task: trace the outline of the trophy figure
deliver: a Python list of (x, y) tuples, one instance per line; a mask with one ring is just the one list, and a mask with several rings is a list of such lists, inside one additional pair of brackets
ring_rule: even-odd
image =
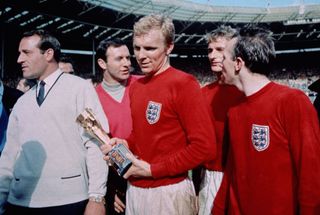
[[(77, 117), (76, 122), (80, 124), (91, 136), (98, 140), (100, 144), (109, 144), (110, 140), (110, 139), (107, 133), (102, 128), (100, 123), (96, 118), (91, 109), (87, 108), (84, 109), (86, 110)], [(111, 160), (111, 165), (117, 172), (120, 176), (123, 176), (133, 163), (126, 157), (127, 152), (132, 154), (128, 148), (124, 145), (120, 143), (120, 144), (115, 145), (112, 149), (108, 154), (110, 156)]]

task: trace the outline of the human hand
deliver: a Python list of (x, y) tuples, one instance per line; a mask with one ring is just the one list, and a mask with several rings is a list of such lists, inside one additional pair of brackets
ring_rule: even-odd
[(120, 213), (125, 211), (125, 205), (120, 199), (117, 195), (116, 193), (115, 195), (114, 208), (117, 213)]
[(150, 164), (145, 161), (137, 159), (133, 154), (126, 154), (127, 158), (132, 161), (132, 165), (124, 175), (123, 177), (126, 179), (127, 179), (131, 176), (136, 177), (152, 177)]
[(104, 155), (105, 153), (104, 160), (108, 161), (110, 160), (110, 156), (109, 158), (108, 154), (116, 144), (120, 144), (121, 143), (125, 145), (127, 148), (128, 146), (128, 144), (126, 140), (117, 138), (114, 138), (110, 139), (110, 140), (109, 144), (104, 144), (100, 146), (101, 151), (102, 151)]
[(105, 215), (106, 213), (105, 205), (101, 202), (97, 203), (99, 202), (94, 202), (89, 200), (85, 209), (84, 215)]

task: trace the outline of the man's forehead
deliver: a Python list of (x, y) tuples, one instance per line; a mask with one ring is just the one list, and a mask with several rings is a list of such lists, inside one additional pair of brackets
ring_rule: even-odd
[(106, 53), (107, 55), (114, 54), (112, 55), (119, 54), (117, 55), (125, 53), (126, 54), (130, 54), (129, 51), (128, 47), (126, 45), (122, 45), (117, 47), (116, 46), (112, 46), (108, 47), (107, 51), (106, 49)]
[(225, 47), (228, 41), (225, 39), (224, 40), (220, 40), (212, 41), (208, 43), (208, 48), (221, 47)]
[(36, 35), (32, 35), (34, 36), (24, 37), (22, 38), (20, 43), (20, 47), (22, 47), (24, 49), (31, 49), (36, 47), (36, 49), (38, 45), (40, 40), (40, 37)]
[(156, 42), (165, 42), (165, 37), (162, 32), (161, 29), (155, 28), (154, 28), (149, 31), (144, 33), (139, 34), (135, 34), (133, 37), (133, 44), (135, 44), (140, 41), (143, 41), (143, 43), (148, 43), (152, 44)]

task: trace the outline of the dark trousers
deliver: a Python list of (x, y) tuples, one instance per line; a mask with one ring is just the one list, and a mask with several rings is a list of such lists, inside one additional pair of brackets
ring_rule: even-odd
[(88, 200), (85, 200), (80, 202), (64, 205), (51, 207), (39, 208), (31, 208), (14, 205), (9, 203), (6, 205), (6, 209), (4, 215), (83, 215), (87, 204)]
[(107, 193), (105, 197), (106, 199), (106, 211), (108, 215), (124, 215), (124, 213), (117, 213), (114, 209), (114, 205), (115, 195), (117, 192), (118, 197), (122, 200), (125, 205), (126, 201), (126, 197), (125, 197), (127, 185), (127, 180), (126, 180), (122, 177), (120, 177), (112, 168), (109, 172), (108, 176), (107, 187)]

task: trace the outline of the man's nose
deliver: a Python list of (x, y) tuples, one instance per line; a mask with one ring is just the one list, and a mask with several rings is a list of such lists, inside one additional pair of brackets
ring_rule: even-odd
[(138, 59), (144, 59), (146, 56), (145, 51), (142, 49), (140, 49), (138, 53), (138, 57), (137, 55)]
[(132, 66), (131, 65), (131, 60), (129, 59), (124, 59), (124, 65), (128, 67)]
[(17, 63), (20, 63), (18, 64), (22, 63), (23, 59), (20, 53), (17, 59)]

